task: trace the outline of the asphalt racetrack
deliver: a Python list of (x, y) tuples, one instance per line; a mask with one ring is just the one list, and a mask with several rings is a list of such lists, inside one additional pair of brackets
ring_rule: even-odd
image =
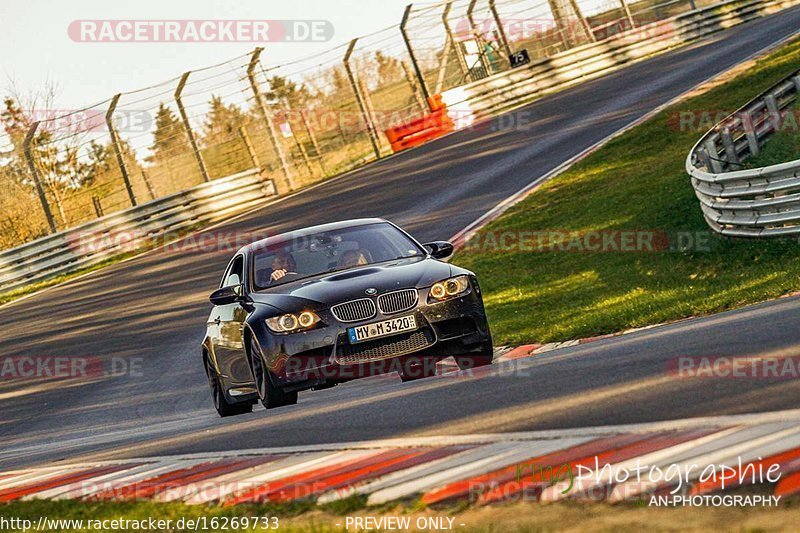
[[(76, 355), (138, 362), (133, 375), (60, 381), (0, 381), (0, 469), (91, 457), (115, 458), (424, 435), (502, 432), (633, 423), (709, 415), (760, 412), (796, 408), (800, 402), (800, 381), (718, 380), (679, 380), (667, 374), (668, 362), (678, 355), (753, 355), (800, 350), (800, 298), (791, 298), (552, 352), (517, 362), (498, 364), (491, 375), (401, 383), (398, 378), (362, 380), (319, 392), (301, 393), (299, 405), (268, 412), (259, 407), (252, 414), (222, 420), (213, 411), (199, 350), (210, 306), (206, 296), (215, 288), (230, 253), (173, 253), (161, 251), (113, 266), (0, 309), (5, 334), (0, 339), (0, 354), (40, 356)], [(540, 100), (523, 109), (514, 128), (514, 116), (501, 116), (475, 131), (463, 131), (367, 167), (252, 212), (215, 230), (227, 232), (276, 232), (340, 219), (380, 216), (400, 224), (421, 240), (447, 239), (507, 197), (571, 157), (658, 106), (800, 28), (800, 7), (721, 32), (709, 40), (687, 46)]]

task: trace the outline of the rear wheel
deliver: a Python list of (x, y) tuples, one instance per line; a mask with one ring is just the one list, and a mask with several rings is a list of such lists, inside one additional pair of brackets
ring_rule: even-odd
[(251, 368), (260, 400), (265, 408), (269, 409), (296, 404), (298, 400), (298, 391), (286, 392), (274, 386), (269, 376), (269, 373), (264, 362), (263, 355), (257, 342), (251, 339), (249, 343), (249, 357)]
[(205, 365), (214, 406), (220, 417), (234, 416), (252, 412), (252, 404), (248, 402), (240, 403), (230, 403), (225, 396), (221, 381), (216, 371), (211, 364), (208, 357), (204, 357)]

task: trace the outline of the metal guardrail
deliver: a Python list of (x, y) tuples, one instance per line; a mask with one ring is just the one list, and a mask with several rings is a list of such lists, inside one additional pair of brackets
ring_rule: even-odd
[(722, 30), (781, 10), (799, 4), (800, 0), (729, 0), (724, 2), (696, 10), (627, 31), (605, 40), (571, 49), (549, 58), (498, 74), (442, 93), (442, 98), (458, 128), (469, 126), (472, 122), (513, 109), (538, 97), (608, 73), (630, 63)]
[[(261, 204), (268, 198), (276, 195), (275, 183), (270, 179), (264, 179), (258, 170), (254, 169), (213, 181), (121, 211), (11, 249), (0, 252), (0, 291), (7, 292), (55, 276), (95, 265), (124, 251), (117, 236), (123, 234), (134, 235), (138, 238), (145, 239), (168, 233), (175, 233), (198, 224), (204, 224), (230, 216)], [(90, 235), (91, 246), (82, 245)]]
[(686, 159), (686, 167), (705, 219), (711, 229), (723, 235), (734, 237), (779, 237), (800, 235), (800, 159), (760, 168), (744, 169), (743, 161), (758, 154), (765, 141), (783, 126), (786, 110), (795, 103), (800, 92), (800, 71), (796, 71), (718, 123), (697, 142)]

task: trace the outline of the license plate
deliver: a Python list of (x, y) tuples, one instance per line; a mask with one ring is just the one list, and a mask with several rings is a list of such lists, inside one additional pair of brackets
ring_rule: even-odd
[(367, 340), (388, 336), (417, 329), (415, 318), (412, 314), (369, 324), (348, 328), (349, 342), (353, 344)]

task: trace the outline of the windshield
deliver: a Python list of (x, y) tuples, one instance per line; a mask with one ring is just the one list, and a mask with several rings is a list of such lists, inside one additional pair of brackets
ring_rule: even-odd
[(386, 223), (376, 223), (298, 237), (258, 251), (254, 254), (253, 267), (256, 290), (272, 287), (300, 279), (326, 273), (403, 258), (424, 256), (424, 252), (415, 242), (395, 227)]

